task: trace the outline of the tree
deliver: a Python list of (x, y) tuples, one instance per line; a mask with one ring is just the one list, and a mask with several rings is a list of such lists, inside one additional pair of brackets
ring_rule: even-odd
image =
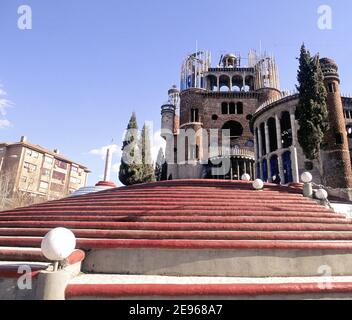
[(122, 184), (128, 186), (140, 183), (141, 179), (140, 179), (142, 171), (141, 164), (141, 160), (139, 155), (138, 144), (138, 127), (136, 115), (137, 114), (133, 113), (128, 124), (125, 136), (123, 143), (122, 152), (121, 164), (119, 174), (119, 178)]
[(298, 132), (298, 140), (307, 159), (312, 160), (319, 160), (319, 152), (321, 148), (325, 134), (328, 129), (327, 93), (324, 83), (324, 78), (318, 55), (312, 57), (310, 53), (303, 43), (301, 50), (299, 61), (298, 80), (299, 101), (296, 113), (296, 117), (299, 122), (300, 128)]
[(167, 180), (167, 165), (163, 150), (164, 149), (160, 148), (157, 159), (155, 167), (155, 176), (157, 181), (163, 181)]
[(155, 181), (155, 176), (153, 162), (151, 152), (151, 148), (150, 131), (149, 127), (145, 124), (143, 127), (140, 140), (140, 145), (141, 157), (142, 161), (141, 164), (141, 168), (140, 183), (144, 183), (153, 182)]

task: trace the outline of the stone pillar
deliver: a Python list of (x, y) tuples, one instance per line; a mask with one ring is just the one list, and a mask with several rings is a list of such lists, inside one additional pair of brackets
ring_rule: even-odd
[(292, 146), (291, 149), (291, 161), (292, 171), (293, 181), (294, 183), (298, 183), (300, 182), (299, 173), (298, 161), (297, 148), (294, 146)]
[(277, 139), (277, 143), (279, 151), (281, 148), (282, 150), (282, 140), (281, 123), (279, 117), (276, 113), (275, 116), (276, 123)]
[(229, 91), (232, 92), (232, 85), (233, 87), (232, 82), (232, 77), (230, 77), (230, 81), (229, 84), (230, 86)]
[(265, 125), (265, 136), (266, 148), (267, 154), (270, 154), (271, 150), (270, 149), (270, 137), (268, 123), (266, 120)]
[(269, 156), (267, 156), (267, 160), (265, 161), (267, 161), (268, 175), (268, 182), (272, 182), (272, 178), (271, 167), (270, 160)]
[(259, 146), (259, 157), (257, 158), (261, 159), (263, 155), (263, 151), (262, 138), (260, 127), (260, 124), (257, 129), (258, 131), (258, 138), (259, 142), (258, 140)]
[(296, 111), (291, 109), (290, 112), (291, 125), (292, 133), (292, 145), (296, 147), (298, 145), (297, 132), (296, 123), (295, 112)]
[(217, 89), (219, 93), (220, 91), (220, 78), (218, 75), (217, 80)]
[(284, 173), (284, 169), (283, 165), (282, 154), (278, 154), (278, 159), (279, 175), (282, 183), (284, 183), (285, 178)]

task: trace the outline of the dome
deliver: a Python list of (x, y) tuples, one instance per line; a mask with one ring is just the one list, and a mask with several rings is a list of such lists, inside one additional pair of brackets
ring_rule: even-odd
[(234, 67), (237, 65), (237, 58), (235, 54), (229, 53), (231, 54), (227, 54), (223, 57), (222, 61), (224, 66), (227, 67), (231, 66)]
[(72, 193), (69, 197), (76, 197), (88, 194), (95, 193), (107, 190), (116, 188), (116, 186), (114, 183), (110, 182), (100, 182), (95, 185), (96, 186), (91, 186), (83, 187), (79, 189)]
[(174, 85), (170, 90), (169, 88), (168, 94), (169, 96), (173, 94), (178, 94), (179, 92), (179, 91), (176, 85)]

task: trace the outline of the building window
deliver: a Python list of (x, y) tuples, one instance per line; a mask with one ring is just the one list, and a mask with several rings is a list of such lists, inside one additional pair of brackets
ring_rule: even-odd
[(337, 133), (339, 134), (336, 134), (336, 144), (338, 145), (342, 145), (343, 143), (343, 137), (341, 133)]
[(213, 122), (214, 121), (217, 121), (218, 120), (218, 116), (214, 114), (212, 117)]
[(42, 181), (41, 180), (39, 188), (42, 189), (47, 190), (49, 187), (49, 183)]
[(223, 102), (221, 108), (222, 114), (225, 115), (242, 115), (244, 110), (242, 101), (237, 103), (237, 104), (233, 102), (229, 103)]
[(45, 159), (45, 163), (51, 165), (53, 164), (53, 161), (54, 159), (50, 157), (46, 156)]
[(197, 109), (191, 109), (191, 121), (192, 123), (199, 122), (199, 110)]
[(24, 165), (24, 169), (28, 170), (26, 171), (29, 172), (35, 172), (37, 170), (37, 166), (29, 163), (27, 162), (25, 162)]
[(29, 149), (27, 149), (26, 152), (27, 155), (31, 157), (36, 158), (36, 159), (39, 158), (39, 153), (33, 150)]
[(59, 160), (55, 160), (55, 166), (61, 169), (67, 170), (68, 164), (64, 162)]
[(335, 88), (335, 84), (331, 82), (329, 83), (328, 84), (328, 92), (331, 93), (335, 93), (336, 92)]
[(229, 113), (232, 115), (237, 114), (236, 104), (234, 103), (230, 103), (229, 106)]
[(79, 170), (78, 167), (72, 166), (71, 169), (72, 172), (78, 173)]
[(50, 170), (43, 168), (42, 168), (41, 172), (42, 176), (49, 177), (51, 172)]
[(241, 137), (243, 133), (243, 129), (242, 125), (238, 122), (234, 121), (230, 121), (226, 123), (225, 124), (222, 129), (223, 131), (224, 136), (229, 138), (230, 140), (234, 140), (239, 138)]
[(77, 178), (73, 177), (71, 177), (70, 180), (71, 183), (76, 184), (81, 184), (81, 180)]
[(64, 183), (66, 179), (66, 175), (63, 173), (56, 171), (54, 171), (52, 177), (53, 179), (61, 181), (63, 183)]
[(237, 105), (237, 114), (241, 115), (242, 113), (243, 115), (243, 103), (242, 102), (238, 102)]
[(225, 115), (229, 114), (229, 107), (228, 103), (224, 102), (222, 104), (222, 114)]

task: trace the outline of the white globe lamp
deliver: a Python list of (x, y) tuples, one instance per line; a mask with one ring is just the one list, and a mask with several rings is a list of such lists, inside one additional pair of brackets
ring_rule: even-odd
[(253, 188), (256, 190), (262, 190), (264, 187), (264, 182), (260, 179), (256, 179), (253, 183)]
[(304, 172), (301, 176), (301, 178), (302, 182), (307, 183), (308, 183), (312, 182), (313, 178), (311, 173), (307, 172)]
[(322, 200), (327, 200), (328, 198), (328, 193), (327, 191), (323, 189), (320, 189), (316, 191), (315, 194), (317, 199)]
[(242, 181), (247, 181), (248, 183), (251, 179), (250, 175), (248, 174), (243, 174), (241, 178)]
[(52, 230), (46, 235), (42, 241), (41, 245), (41, 249), (44, 256), (50, 261), (57, 262), (62, 261), (68, 258), (72, 254), (75, 249), (76, 245), (76, 240), (75, 236), (72, 231), (65, 228), (57, 228)]

